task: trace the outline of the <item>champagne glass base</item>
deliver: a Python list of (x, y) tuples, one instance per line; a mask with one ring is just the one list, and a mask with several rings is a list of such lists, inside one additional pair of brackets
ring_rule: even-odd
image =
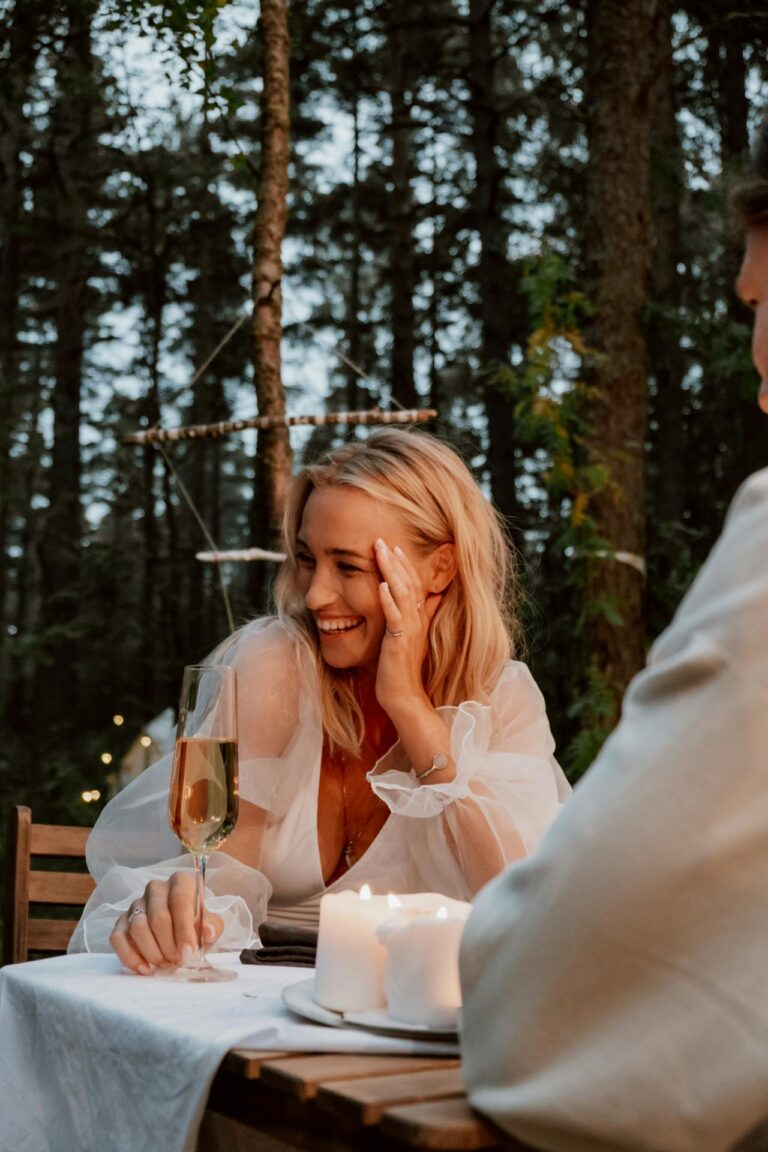
[(198, 966), (182, 966), (171, 969), (158, 969), (155, 973), (155, 978), (168, 981), (200, 983), (209, 983), (229, 981), (238, 978), (238, 973), (232, 969), (215, 967), (205, 963)]

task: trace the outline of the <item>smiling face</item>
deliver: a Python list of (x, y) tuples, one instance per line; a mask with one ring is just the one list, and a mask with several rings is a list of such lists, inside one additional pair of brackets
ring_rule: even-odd
[(752, 349), (753, 360), (761, 381), (758, 402), (762, 410), (768, 414), (768, 225), (751, 227), (747, 233), (744, 257), (737, 282), (737, 291), (740, 297), (754, 312), (754, 319)]
[(297, 535), (296, 550), (298, 585), (316, 625), (323, 657), (327, 664), (336, 669), (365, 668), (375, 672), (385, 628), (385, 620), (378, 587), (382, 578), (374, 557), (374, 541), (381, 536), (392, 549), (398, 543), (410, 557), (420, 574), (426, 577), (427, 563), (417, 559), (407, 539), (404, 525), (400, 517), (363, 492), (352, 487), (330, 485), (313, 489), (306, 502)]

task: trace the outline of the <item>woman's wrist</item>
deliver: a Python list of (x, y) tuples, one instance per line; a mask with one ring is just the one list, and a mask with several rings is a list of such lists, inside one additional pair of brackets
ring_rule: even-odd
[(423, 700), (413, 699), (405, 703), (396, 716), (390, 715), (417, 780), (425, 785), (451, 782), (455, 778), (456, 768), (451, 755), (450, 732), (440, 716), (425, 696)]

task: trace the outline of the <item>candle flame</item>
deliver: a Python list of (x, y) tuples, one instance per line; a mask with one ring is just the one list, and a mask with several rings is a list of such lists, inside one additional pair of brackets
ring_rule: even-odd
[(372, 900), (372, 894), (370, 886), (368, 884), (364, 884), (361, 889), (359, 893), (359, 897), (364, 900)]
[(436, 918), (443, 919), (447, 918), (448, 914), (446, 906), (441, 906), (436, 914)]
[(402, 903), (396, 895), (390, 893), (387, 897), (387, 903), (389, 908), (393, 909), (402, 907)]

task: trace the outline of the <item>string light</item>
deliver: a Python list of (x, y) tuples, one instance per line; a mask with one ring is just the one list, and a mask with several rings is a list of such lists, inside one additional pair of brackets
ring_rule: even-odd
[(119, 714), (115, 714), (112, 719), (113, 719), (113, 724), (118, 727), (124, 725), (124, 717)]
[(107, 752), (102, 753), (100, 758), (102, 763), (109, 765), (112, 761), (113, 758), (111, 753)]
[(150, 747), (152, 743), (152, 739), (147, 735), (142, 735), (140, 738), (140, 744), (146, 748)]
[(99, 800), (101, 796), (100, 790), (96, 789), (84, 791), (81, 794), (82, 800), (87, 803)]

